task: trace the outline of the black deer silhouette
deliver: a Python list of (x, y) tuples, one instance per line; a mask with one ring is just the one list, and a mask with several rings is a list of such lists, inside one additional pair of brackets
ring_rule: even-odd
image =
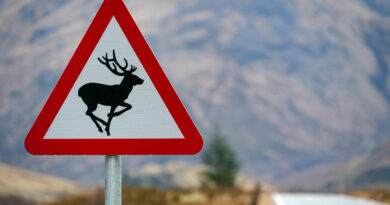
[[(103, 123), (101, 124), (105, 125), (105, 130), (108, 136), (110, 135), (110, 125), (113, 117), (118, 116), (132, 108), (132, 106), (125, 102), (129, 95), (135, 85), (140, 85), (145, 81), (132, 73), (138, 68), (132, 65), (130, 70), (126, 70), (128, 63), (124, 57), (125, 66), (121, 66), (118, 62), (115, 55), (115, 50), (113, 50), (113, 58), (109, 59), (107, 52), (105, 56), (102, 56), (102, 59), (98, 58), (99, 62), (103, 64), (114, 74), (120, 76), (124, 76), (122, 82), (118, 85), (107, 85), (96, 83), (89, 83), (84, 85), (79, 89), (78, 94), (82, 99), (84, 103), (88, 106), (86, 113), (86, 115), (90, 117), (97, 127), (99, 132), (103, 132), (103, 131), (98, 122)], [(109, 106), (111, 107), (110, 112), (107, 116), (108, 116), (108, 121), (106, 122), (92, 113), (96, 110), (98, 104)], [(125, 107), (121, 110), (115, 113), (115, 109), (119, 106)], [(119, 68), (121, 72), (116, 69)]]

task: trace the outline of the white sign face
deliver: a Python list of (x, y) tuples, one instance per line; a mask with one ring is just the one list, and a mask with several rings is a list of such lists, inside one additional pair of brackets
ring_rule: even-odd
[[(163, 101), (136, 55), (115, 18), (113, 17), (100, 40), (67, 97), (58, 113), (47, 132), (44, 139), (124, 139), (177, 138), (185, 138), (182, 134)], [(93, 102), (88, 107), (85, 101), (96, 101), (103, 102), (105, 96), (111, 95), (116, 90), (107, 88), (114, 85), (119, 86), (124, 78), (115, 74), (103, 63), (98, 60), (99, 57), (104, 63), (107, 53), (107, 59), (113, 59), (113, 50), (115, 50), (116, 61), (119, 63), (114, 66), (115, 62), (109, 60), (108, 64), (113, 68), (116, 67), (119, 72), (121, 72), (118, 65), (124, 66), (127, 60), (128, 66), (127, 71), (131, 70), (131, 65), (138, 68), (131, 74), (143, 80), (142, 84), (134, 85), (127, 98), (123, 101), (133, 107), (117, 116), (113, 116), (109, 128), (109, 136), (105, 128), (104, 121), (108, 122), (111, 106), (107, 105), (97, 104), (96, 110), (93, 110)], [(94, 89), (85, 89), (82, 95), (84, 97), (79, 96), (79, 89), (85, 85), (91, 83), (97, 83), (104, 87), (97, 94), (90, 91)], [(114, 112), (117, 113), (126, 108), (122, 106), (117, 106)], [(86, 114), (89, 107), (92, 111), (93, 116)], [(126, 94), (121, 93), (114, 96), (121, 97), (126, 96)], [(93, 120), (94, 116), (100, 119), (104, 122)], [(123, 86), (128, 86), (125, 81)], [(108, 89), (108, 93), (103, 90)], [(100, 125), (101, 130), (97, 129)]]

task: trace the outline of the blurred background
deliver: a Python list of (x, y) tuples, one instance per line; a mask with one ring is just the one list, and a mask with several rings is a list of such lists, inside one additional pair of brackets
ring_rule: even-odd
[[(258, 203), (276, 203), (281, 197), (289, 205), (289, 195), (271, 195), (277, 192), (320, 192), (343, 193), (390, 202), (390, 69), (390, 0), (273, 0), (242, 1), (224, 0), (171, 0), (159, 1), (123, 0), (205, 140), (204, 150), (196, 156), (123, 156), (123, 175), (125, 186), (124, 197), (137, 204), (229, 204), (250, 204), (259, 195)], [(101, 204), (102, 190), (94, 188), (104, 186), (104, 156), (30, 156), (24, 148), (24, 139), (100, 6), (103, 0), (0, 0), (0, 204), (23, 204), (46, 203), (71, 204)], [(149, 202), (144, 201), (151, 195), (161, 197)], [(214, 167), (220, 162), (226, 165), (220, 170)], [(221, 157), (220, 152), (228, 154)]]

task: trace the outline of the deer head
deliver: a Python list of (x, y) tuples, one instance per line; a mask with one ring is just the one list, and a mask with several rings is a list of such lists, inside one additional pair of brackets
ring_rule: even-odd
[(123, 66), (118, 62), (115, 54), (115, 50), (113, 50), (113, 57), (109, 59), (107, 52), (105, 56), (102, 56), (102, 59), (98, 58), (99, 62), (106, 66), (112, 73), (118, 76), (124, 76), (124, 77), (121, 84), (123, 86), (129, 85), (130, 86), (139, 85), (141, 84), (145, 81), (132, 73), (137, 70), (137, 67), (132, 65), (131, 66), (130, 70), (127, 70), (128, 64), (127, 60), (124, 58), (125, 65)]

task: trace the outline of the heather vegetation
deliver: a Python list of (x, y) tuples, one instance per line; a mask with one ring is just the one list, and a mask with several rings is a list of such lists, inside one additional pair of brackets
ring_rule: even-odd
[[(182, 190), (176, 189), (166, 190), (158, 189), (151, 187), (125, 187), (122, 191), (122, 204), (125, 205), (168, 205), (211, 205), (216, 204), (233, 205), (245, 205), (250, 204), (251, 198), (251, 194), (250, 192), (237, 189), (215, 188), (209, 189), (204, 188), (202, 189)], [(104, 205), (104, 191), (100, 189), (91, 194), (76, 195), (59, 200), (55, 202), (44, 204), (45, 205)]]
[(390, 188), (382, 187), (376, 187), (378, 188), (374, 188), (367, 190), (365, 190), (350, 192), (349, 195), (366, 198), (371, 199), (377, 201), (386, 202), (384, 203), (390, 204)]

